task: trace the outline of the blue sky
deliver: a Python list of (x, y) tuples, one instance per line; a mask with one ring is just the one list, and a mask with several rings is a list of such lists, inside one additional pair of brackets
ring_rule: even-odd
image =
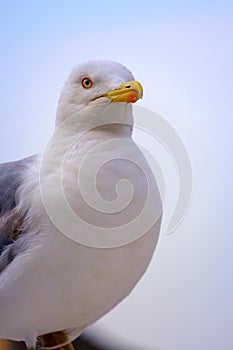
[[(31, 143), (33, 153), (41, 149), (41, 141), (45, 141), (52, 129), (52, 124), (61, 87), (72, 66), (78, 62), (95, 58), (111, 58), (126, 64), (134, 71), (136, 76), (146, 83), (145, 88), (150, 83), (150, 79), (155, 79), (154, 89), (156, 94), (165, 94), (165, 89), (173, 89), (173, 98), (184, 96), (185, 104), (189, 94), (200, 92), (202, 77), (209, 83), (207, 93), (215, 99), (220, 97), (221, 109), (225, 104), (223, 98), (230, 88), (219, 96), (217, 82), (230, 85), (229, 70), (232, 64), (231, 9), (230, 3), (211, 2), (199, 3), (189, 2), (188, 6), (183, 2), (168, 2), (158, 3), (150, 1), (129, 3), (121, 1), (111, 3), (107, 2), (43, 1), (39, 2), (21, 1), (0, 2), (1, 33), (0, 42), (2, 63), (1, 70), (1, 92), (4, 115), (12, 115), (6, 122), (4, 135), (7, 135), (11, 129), (12, 116), (17, 112), (21, 118), (14, 117), (15, 130), (19, 131), (25, 122), (30, 125)], [(155, 108), (160, 113), (167, 113), (168, 103), (155, 97), (145, 89), (146, 106)], [(25, 143), (24, 136), (18, 133), (18, 154), (12, 153), (0, 157), (20, 157), (29, 152), (28, 143), (23, 147)], [(202, 104), (202, 96), (197, 96)], [(44, 123), (49, 123), (45, 131)], [(14, 103), (10, 102), (14, 96)]]
[[(0, 5), (0, 48), (1, 52), (0, 81), (1, 112), (0, 147), (0, 162), (13, 160), (41, 151), (53, 130), (57, 102), (62, 85), (73, 65), (89, 59), (112, 59), (127, 65), (144, 86), (145, 96), (141, 105), (154, 110), (165, 117), (176, 129), (184, 141), (192, 162), (194, 175), (194, 190), (192, 202), (185, 220), (176, 232), (170, 236), (162, 234), (156, 254), (146, 275), (129, 298), (94, 327), (95, 332), (107, 328), (112, 337), (131, 344), (141, 344), (141, 348), (164, 350), (231, 350), (233, 345), (232, 326), (233, 321), (232, 244), (231, 214), (232, 202), (232, 174), (233, 48), (232, 2), (224, 1), (162, 1), (125, 2), (95, 1), (71, 1), (2, 1)], [(164, 170), (170, 180), (170, 189), (175, 180), (169, 166)]]

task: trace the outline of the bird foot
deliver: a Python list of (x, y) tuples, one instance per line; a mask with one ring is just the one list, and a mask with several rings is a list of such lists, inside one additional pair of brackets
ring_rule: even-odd
[[(60, 331), (61, 332), (56, 332), (47, 334), (45, 335), (39, 336), (39, 344), (40, 342), (38, 349), (47, 349), (56, 347), (57, 350), (75, 350), (72, 344), (70, 343), (66, 344), (68, 340), (68, 336), (67, 336), (66, 332)], [(30, 350), (37, 350), (35, 349), (27, 349)]]

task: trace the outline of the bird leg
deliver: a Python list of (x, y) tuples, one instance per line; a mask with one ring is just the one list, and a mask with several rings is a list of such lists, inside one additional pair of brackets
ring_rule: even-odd
[[(57, 350), (75, 350), (72, 344), (70, 343), (66, 345), (62, 345), (68, 341), (68, 337), (66, 332), (61, 331), (59, 332), (55, 332), (40, 336), (39, 337), (39, 341), (41, 344), (41, 348), (47, 348), (57, 346)], [(59, 347), (60, 344), (61, 346)]]

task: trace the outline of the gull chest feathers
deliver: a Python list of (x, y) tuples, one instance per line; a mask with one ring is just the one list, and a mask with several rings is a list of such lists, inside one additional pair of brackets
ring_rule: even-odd
[[(16, 194), (16, 207), (12, 209), (23, 217), (23, 222), (20, 232), (14, 241), (5, 245), (0, 261), (3, 267), (0, 276), (0, 337), (22, 341), (34, 349), (38, 340), (42, 346), (48, 346), (45, 340), (49, 337), (54, 341), (58, 334), (65, 335), (60, 342), (69, 341), (80, 334), (89, 325), (97, 320), (127, 296), (144, 273), (151, 259), (159, 236), (162, 208), (158, 189), (153, 175), (143, 155), (132, 138), (133, 119), (132, 104), (142, 97), (142, 88), (129, 71), (120, 64), (109, 61), (92, 61), (79, 66), (73, 70), (62, 91), (58, 106), (55, 131), (43, 154), (35, 158), (20, 174), (20, 181)], [(59, 347), (59, 342), (51, 342), (55, 346)]]

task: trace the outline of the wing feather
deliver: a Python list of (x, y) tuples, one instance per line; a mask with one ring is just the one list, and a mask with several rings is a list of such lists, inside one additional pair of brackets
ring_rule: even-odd
[(0, 272), (14, 259), (15, 255), (14, 246), (14, 242), (18, 239), (19, 235), (23, 233), (23, 225), (24, 217), (17, 207), (15, 195), (18, 188), (22, 182), (23, 175), (26, 170), (34, 160), (36, 156), (32, 156), (15, 162), (0, 164)]

